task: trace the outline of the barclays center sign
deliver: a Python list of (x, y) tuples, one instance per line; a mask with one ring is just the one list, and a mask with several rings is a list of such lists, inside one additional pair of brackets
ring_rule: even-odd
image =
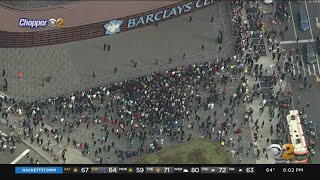
[[(146, 25), (170, 18), (186, 13), (193, 10), (207, 6), (218, 0), (195, 0), (197, 1), (186, 2), (188, 3), (178, 5), (170, 8), (162, 10), (142, 16), (134, 18), (128, 19), (127, 21), (115, 20), (108, 22), (104, 25), (105, 31), (105, 35), (110, 35), (121, 31), (121, 27), (128, 29)], [(125, 27), (121, 26), (125, 21)]]

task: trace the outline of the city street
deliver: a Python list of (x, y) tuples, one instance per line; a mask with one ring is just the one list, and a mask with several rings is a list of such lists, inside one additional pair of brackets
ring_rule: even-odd
[[(280, 44), (288, 50), (291, 49), (296, 49), (297, 43), (299, 46), (300, 50), (299, 54), (302, 53), (302, 44), (307, 43), (312, 43), (312, 44), (317, 52), (315, 45), (316, 46), (315, 42), (317, 37), (320, 36), (320, 22), (318, 22), (320, 16), (320, 12), (318, 10), (320, 7), (320, 1), (310, 0), (304, 1), (289, 1), (289, 5), (288, 9), (292, 19), (288, 22), (276, 26), (282, 30), (287, 24), (289, 30), (285, 34), (284, 39), (280, 41)], [(301, 30), (300, 25), (299, 9), (302, 9), (306, 11), (309, 18), (309, 25), (310, 29), (306, 31)], [(310, 73), (319, 74), (319, 67), (316, 63), (314, 68), (310, 65), (305, 65), (306, 69), (311, 69)], [(297, 42), (297, 36), (298, 38), (298, 43)]]
[[(296, 59), (295, 53), (293, 57), (294, 60), (292, 65), (294, 66), (293, 73), (298, 76), (301, 72), (302, 77), (309, 76), (316, 76), (320, 75), (319, 57), (317, 56), (315, 63), (311, 64), (306, 62), (306, 60), (303, 54), (303, 45), (306, 43), (312, 43), (315, 53), (319, 53), (316, 47), (316, 39), (320, 34), (320, 22), (317, 21), (320, 16), (320, 12), (318, 11), (320, 7), (320, 1), (314, 0), (308, 0), (304, 1), (289, 1), (289, 5), (287, 8), (291, 15), (291, 19), (288, 23), (284, 23), (280, 25), (276, 25), (282, 29), (287, 25), (288, 26), (288, 30), (285, 35), (283, 40), (279, 42), (287, 51), (291, 50), (295, 51), (297, 47), (299, 47), (298, 56), (299, 60), (303, 59), (300, 64)], [(310, 29), (306, 31), (301, 30), (300, 25), (299, 9), (305, 10), (309, 18), (309, 25)], [(297, 36), (298, 38), (298, 44), (297, 41)]]
[[(161, 23), (157, 27), (152, 26), (104, 38), (88, 40), (81, 42), (57, 45), (50, 47), (20, 49), (21, 55), (25, 56), (24, 60), (28, 61), (28, 65), (24, 68), (32, 68), (36, 66), (44, 71), (49, 71), (56, 76), (44, 88), (39, 85), (38, 80), (45, 73), (29, 69), (25, 71), (34, 73), (20, 81), (13, 77), (14, 67), (10, 66), (12, 71), (8, 73), (14, 87), (9, 88), (8, 95), (20, 99), (32, 100), (45, 98), (101, 85), (128, 79), (147, 74), (158, 70), (165, 70), (175, 67), (180, 67), (184, 65), (202, 62), (213, 59), (230, 56), (233, 52), (232, 46), (234, 39), (231, 22), (230, 3), (224, 2), (190, 14), (193, 18), (192, 22), (188, 22), (189, 16), (183, 16)], [(87, 157), (83, 156), (80, 148), (70, 145), (66, 154), (68, 164), (78, 164), (87, 160), (85, 164), (89, 161), (97, 163), (95, 152), (102, 149), (102, 144), (98, 143), (92, 139), (92, 132), (99, 138), (105, 136), (105, 132), (101, 131), (101, 125), (93, 124), (88, 129), (85, 125), (79, 126), (73, 133), (67, 133), (61, 141), (61, 147), (56, 143), (53, 137), (43, 137), (46, 144), (50, 139), (54, 150), (54, 154), (60, 155), (63, 149), (63, 145), (67, 143), (67, 136), (80, 142), (89, 142), (91, 149)], [(225, 145), (228, 152), (240, 150), (251, 154), (243, 153), (233, 159), (235, 163), (255, 164), (256, 160), (254, 150), (248, 148), (252, 142), (249, 126), (240, 126), (244, 118), (245, 105), (239, 104), (235, 111), (237, 114), (233, 123), (242, 129), (241, 137), (246, 140), (239, 143), (235, 141), (240, 137), (233, 132), (227, 137), (234, 140), (235, 145)], [(138, 149), (141, 143), (137, 142), (131, 146), (125, 138), (118, 139), (117, 133), (109, 133), (108, 144), (115, 141), (115, 150), (104, 152), (99, 153), (104, 159), (103, 163), (119, 163), (119, 157), (114, 155), (116, 150), (131, 151)], [(195, 116), (191, 115), (194, 122), (195, 130), (187, 129), (185, 134), (192, 134), (195, 139), (203, 136), (202, 122), (195, 121)], [(229, 106), (227, 100), (220, 106), (216, 105), (217, 125), (221, 125), (225, 119), (223, 109)], [(27, 56), (24, 54), (38, 51), (45, 52), (49, 51), (56, 55), (41, 57), (41, 62), (31, 61), (39, 58), (39, 53), (34, 53), (36, 57)], [(29, 147), (35, 149), (52, 163), (60, 163), (63, 161), (54, 162), (49, 153), (43, 151), (34, 143)], [(45, 121), (50, 129), (64, 129), (64, 123)], [(198, 113), (202, 121), (213, 115), (213, 111), (205, 111), (200, 109)], [(219, 29), (224, 35), (221, 52), (217, 52), (220, 45), (216, 40)], [(226, 86), (228, 97), (237, 90), (237, 84)], [(1, 49), (0, 51), (9, 56), (6, 60), (13, 59), (22, 59), (17, 56), (11, 56), (11, 50)], [(102, 45), (106, 42), (111, 43), (111, 52), (104, 51)], [(165, 137), (163, 147), (167, 147), (176, 143)], [(201, 99), (206, 99), (210, 94), (201, 89)], [(138, 66), (135, 70), (130, 63), (130, 58), (138, 62)], [(122, 163), (132, 163), (136, 158), (127, 158)], [(112, 73), (114, 66), (118, 66), (119, 74)], [(116, 111), (107, 113), (111, 117), (117, 117)], [(24, 91), (20, 88), (30, 86), (30, 90)], [(92, 70), (97, 74), (96, 79), (92, 78)], [(10, 122), (14, 122), (15, 116), (9, 116)], [(72, 118), (66, 118), (65, 122), (72, 123)], [(159, 65), (155, 65), (154, 59), (159, 59)], [(0, 63), (13, 65), (12, 61)], [(104, 117), (104, 112), (99, 112), (100, 117)], [(146, 144), (153, 142), (148, 137)], [(57, 113), (57, 118), (62, 118), (61, 114)], [(30, 140), (26, 139), (25, 143), (30, 144)], [(169, 58), (172, 58), (172, 63), (168, 63)], [(240, 77), (234, 82), (239, 83)], [(181, 58), (185, 52), (186, 58)], [(212, 15), (215, 20), (210, 21)], [(109, 125), (108, 132), (112, 129)], [(200, 49), (203, 44), (204, 50)], [(35, 66), (29, 65), (35, 63)]]
[[(319, 57), (317, 56), (315, 63), (311, 64), (307, 63), (303, 54), (303, 43), (311, 43), (317, 55), (318, 53), (316, 46), (316, 39), (320, 34), (320, 22), (318, 22), (320, 17), (320, 1), (314, 0), (307, 0), (305, 1), (289, 1), (289, 8), (292, 19), (288, 24), (288, 30), (283, 41), (279, 41), (282, 47), (289, 51), (291, 49), (295, 51), (297, 47), (299, 47), (298, 58), (297, 62), (295, 52), (292, 58), (293, 60), (293, 74), (299, 77), (300, 72), (303, 77), (307, 77), (308, 81), (313, 84), (311, 89), (307, 88), (306, 90), (300, 90), (299, 84), (300, 85), (304, 82), (298, 80), (294, 80), (289, 77), (287, 79), (288, 85), (293, 92), (293, 105), (292, 109), (297, 109), (301, 110), (308, 102), (310, 105), (307, 114), (310, 120), (314, 121), (316, 125), (316, 129), (320, 128), (319, 114), (317, 108), (319, 105), (320, 94), (319, 96), (320, 89), (320, 85), (316, 83), (316, 76), (320, 75)], [(310, 29), (306, 31), (302, 31), (300, 27), (300, 22), (298, 10), (304, 8), (307, 13), (309, 19), (309, 23)], [(316, 152), (315, 156), (312, 163), (316, 164), (320, 163), (319, 153)], [(319, 149), (319, 139), (317, 145), (315, 149)], [(298, 107), (297, 105), (298, 101), (302, 101)], [(298, 44), (296, 41), (298, 35)], [(301, 63), (298, 62), (302, 59)], [(318, 135), (319, 137), (319, 130)]]
[[(30, 158), (32, 158), (34, 163), (38, 160), (40, 164), (48, 164), (48, 162), (35, 151), (27, 145), (22, 142), (17, 142), (15, 145), (16, 149), (15, 149), (14, 153), (11, 153), (9, 147), (11, 144), (8, 146), (6, 150), (1, 152), (0, 155), (0, 164), (12, 164), (10, 163), (17, 164), (30, 164)], [(5, 139), (4, 137), (8, 134), (5, 128), (3, 127), (1, 128), (3, 139), (4, 140)], [(28, 157), (26, 154), (28, 151)]]
[[(311, 77), (307, 79), (314, 84), (312, 88), (311, 89), (307, 88), (307, 89), (300, 90), (299, 85), (302, 83), (297, 83), (297, 80), (293, 82), (292, 78), (287, 78), (287, 81), (293, 91), (293, 105), (292, 109), (297, 109), (301, 110), (304, 107), (309, 103), (310, 107), (306, 113), (310, 120), (311, 120), (316, 124), (317, 134), (318, 137), (320, 136), (319, 132), (320, 124), (319, 116), (320, 96), (320, 85), (315, 83), (315, 77)], [(319, 138), (315, 147), (315, 149), (316, 153), (313, 159), (312, 164), (319, 164), (320, 162), (319, 149), (320, 149), (319, 142), (320, 144)], [(299, 106), (297, 106), (297, 101), (300, 99), (301, 102)]]
[(309, 19), (312, 29), (313, 40), (314, 39), (316, 39), (316, 37), (320, 36), (320, 10), (319, 12), (320, 7), (320, 3), (318, 0), (317, 3), (314, 3), (310, 2), (305, 4), (307, 4), (307, 8), (309, 13)]
[[(286, 33), (284, 41), (280, 43), (283, 44), (289, 44), (294, 43), (296, 42), (298, 36), (299, 41), (304, 42), (313, 42), (316, 37), (320, 35), (320, 24), (318, 24), (316, 19), (320, 16), (320, 12), (318, 11), (320, 7), (320, 1), (314, 1), (310, 0), (310, 1), (306, 0), (308, 1), (289, 1), (289, 7), (287, 7), (288, 10), (291, 15), (291, 19), (288, 24), (288, 32)], [(310, 29), (306, 31), (301, 30), (300, 25), (299, 9), (305, 10), (306, 11), (309, 18), (309, 22)]]
[[(40, 164), (62, 163), (62, 158), (54, 161), (52, 154), (59, 155), (66, 152), (66, 164), (119, 163), (131, 164), (161, 139), (161, 147), (166, 148), (176, 144), (177, 140), (169, 138), (161, 123), (153, 126), (153, 122), (144, 124), (140, 119), (140, 110), (132, 110), (138, 96), (131, 102), (131, 93), (139, 89), (140, 85), (132, 87), (128, 85), (138, 76), (137, 82), (145, 82), (141, 76), (174, 68), (233, 56), (234, 36), (230, 3), (226, 1), (201, 10), (191, 13), (193, 20), (189, 20), (189, 16), (183, 16), (151, 26), (111, 36), (78, 42), (38, 48), (0, 49), (0, 53), (4, 58), (0, 65), (8, 69), (7, 76), (10, 83), (7, 94), (19, 100), (33, 101), (67, 94), (64, 99), (74, 99), (61, 104), (60, 99), (51, 98), (46, 105), (39, 103), (42, 120), (49, 132), (41, 134), (43, 145), (54, 148), (52, 153), (43, 150), (41, 145), (27, 138), (16, 144), (17, 150), (13, 155), (9, 150), (0, 153), (0, 163), (9, 164), (27, 150), (34, 161), (39, 160)], [(240, 96), (237, 105), (231, 111), (236, 115), (229, 121), (228, 112), (234, 96), (244, 84), (237, 73), (235, 79), (225, 84), (219, 82), (214, 86), (223, 97), (209, 108), (199, 108), (201, 104), (190, 103), (190, 116), (187, 122), (185, 117), (181, 118), (183, 126), (176, 132), (192, 136), (193, 139), (207, 137), (211, 121), (215, 121), (211, 134), (220, 134), (227, 142), (224, 149), (233, 156), (232, 163), (255, 164), (275, 163), (267, 155), (266, 148), (277, 140), (284, 139), (281, 133), (270, 132), (271, 127), (276, 127), (283, 119), (271, 117), (269, 110), (259, 112), (262, 106), (272, 107), (270, 92), (285, 87), (290, 89), (294, 92), (292, 109), (296, 108), (300, 110), (309, 102), (308, 117), (316, 123), (318, 130), (320, 124), (317, 109), (320, 97), (320, 85), (315, 83), (315, 76), (320, 76), (319, 57), (314, 64), (307, 63), (303, 54), (303, 43), (311, 43), (317, 53), (315, 40), (320, 34), (320, 24), (316, 21), (320, 15), (320, 1), (289, 1), (287, 8), (292, 20), (278, 24), (270, 24), (269, 29), (283, 29), (288, 25), (288, 30), (283, 39), (276, 37), (286, 52), (293, 50), (293, 74), (307, 77), (308, 81), (313, 83), (313, 87), (301, 90), (302, 79), (294, 81), (287, 73), (285, 82), (275, 85), (261, 77), (267, 76), (271, 78), (277, 70), (276, 59), (273, 60), (266, 44), (267, 39), (262, 37), (262, 29), (252, 33), (251, 46), (261, 47), (261, 57), (254, 63), (261, 66), (260, 72), (265, 74), (258, 79), (253, 73), (243, 76), (248, 86), (246, 94), (251, 94), (251, 89), (257, 85), (265, 95), (252, 98), (251, 104)], [(196, 99), (205, 100), (212, 99), (212, 93), (206, 79), (197, 88)], [(22, 131), (22, 124), (27, 115), (23, 108), (21, 115), (12, 112), (7, 120), (16, 127), (16, 131)], [(306, 9), (310, 22), (310, 30), (301, 31), (298, 9)], [(160, 98), (152, 96), (140, 97), (144, 100), (151, 97), (151, 101), (162, 102), (157, 104), (157, 109), (166, 98), (165, 93), (169, 90), (164, 88)], [(153, 87), (168, 87), (169, 85), (143, 83), (146, 94), (153, 91)], [(249, 123), (244, 123), (245, 111), (251, 107), (253, 112)], [(113, 92), (110, 87), (117, 88), (113, 83), (121, 81), (126, 89), (119, 85), (119, 90)], [(47, 76), (52, 76), (52, 81), (41, 86), (41, 80)], [(224, 35), (221, 46), (217, 41), (217, 35), (220, 30)], [(30, 159), (23, 157), (15, 164), (28, 164)], [(15, 73), (22, 69), (25, 74), (23, 79), (18, 79)], [(103, 50), (103, 43), (111, 43), (111, 52)], [(4, 133), (9, 134), (5, 120), (0, 128)], [(93, 109), (87, 107), (87, 101), (78, 100), (87, 96)], [(35, 134), (40, 134), (39, 122), (32, 131)], [(80, 144), (87, 144), (90, 149), (87, 154)], [(224, 122), (230, 129), (229, 134), (223, 131)], [(120, 115), (123, 109), (131, 116), (125, 117)], [(177, 127), (177, 120), (169, 126), (172, 130)], [(99, 93), (89, 88), (101, 86)], [(138, 139), (143, 132), (148, 139), (144, 140)], [(320, 159), (317, 153), (313, 163), (319, 163)], [(264, 9), (275, 7), (261, 3)], [(143, 108), (142, 113), (148, 115), (149, 110)], [(120, 158), (120, 151), (126, 155), (125, 159)], [(295, 51), (299, 46), (298, 61)], [(280, 60), (281, 67), (287, 61)], [(133, 127), (137, 128), (139, 133), (133, 132)], [(297, 106), (297, 100), (301, 100), (300, 107)], [(77, 91), (83, 91), (81, 98)], [(241, 129), (240, 133), (235, 132), (236, 128)], [(79, 107), (83, 108), (83, 103), (85, 108), (78, 112)], [(269, 19), (266, 14), (262, 20)], [(107, 96), (99, 97), (101, 92)], [(129, 83), (122, 80), (132, 79)], [(157, 78), (148, 81), (157, 82)], [(255, 21), (248, 26), (255, 26)], [(180, 71), (172, 70), (173, 74)], [(140, 104), (142, 107), (149, 102)], [(115, 66), (119, 72), (114, 72)], [(275, 110), (276, 115), (281, 111)], [(160, 133), (155, 130), (162, 129)], [(266, 99), (266, 104), (261, 103)], [(257, 12), (251, 12), (252, 16)], [(175, 89), (171, 92), (179, 92)], [(316, 148), (319, 149), (319, 142)]]
[[(296, 48), (299, 47), (298, 57), (299, 57), (297, 62), (296, 58), (296, 54), (294, 53), (292, 59), (293, 59), (293, 63), (292, 65), (294, 66), (293, 71), (294, 75), (300, 76), (299, 75), (299, 73), (302, 73), (302, 77), (309, 76), (316, 76), (320, 75), (320, 67), (319, 62), (319, 58), (317, 55), (316, 62), (312, 64), (306, 62), (305, 58), (303, 55), (303, 44), (305, 43), (293, 43), (291, 44), (282, 44), (281, 46), (287, 50), (292, 50), (295, 52)], [(317, 52), (316, 45), (315, 41), (312, 45), (315, 51), (316, 54)], [(304, 60), (300, 62), (302, 63), (300, 65), (299, 62), (302, 58)]]

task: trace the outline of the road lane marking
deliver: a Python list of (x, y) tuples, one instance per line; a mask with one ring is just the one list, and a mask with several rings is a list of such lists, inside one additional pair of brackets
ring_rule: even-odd
[(320, 3), (320, 0), (310, 0), (307, 2), (312, 3)]
[(314, 72), (315, 75), (317, 73), (316, 70), (314, 62), (312, 65)]
[(307, 64), (309, 76), (310, 75), (311, 77), (311, 73), (310, 66), (311, 65)]
[(295, 26), (293, 14), (290, 0), (289, 3), (289, 4), (291, 15), (293, 25), (295, 36), (296, 40), (297, 38), (297, 34)]
[[(291, 44), (297, 44), (296, 41), (291, 40), (289, 41), (280, 41), (281, 46), (282, 45)], [(312, 42), (316, 42), (316, 40), (314, 39), (307, 39), (305, 40), (299, 40), (298, 44), (299, 43), (305, 43)]]
[(302, 73), (300, 71), (300, 67), (298, 61), (296, 61), (296, 65), (298, 68), (297, 67), (298, 71), (298, 74)]
[(319, 73), (320, 76), (320, 68), (319, 63), (318, 56), (316, 56), (316, 60)]
[(23, 153), (18, 156), (15, 160), (14, 160), (9, 164), (15, 164), (22, 159), (25, 155), (29, 153), (31, 151), (28, 149), (26, 149)]
[(7, 137), (8, 135), (2, 132), (1, 135)]
[(304, 1), (305, 2), (306, 10), (308, 18), (308, 20), (310, 28), (311, 38), (314, 39), (313, 32), (312, 31), (312, 27), (309, 14), (308, 11), (307, 3), (308, 2)]
[(309, 0), (308, 3), (320, 3), (320, 0)]
[(301, 55), (302, 66), (304, 74), (304, 77), (306, 77), (306, 75), (304, 63), (303, 56)]
[(296, 64), (292, 63), (293, 67), (292, 66), (293, 76), (297, 75), (296, 74), (295, 69), (295, 65)]
[[(293, 109), (295, 109), (294, 106), (294, 101), (293, 103), (294, 99), (293, 97), (291, 103), (292, 101), (292, 105)], [(289, 82), (288, 84), (289, 88), (289, 91), (291, 91), (291, 87)]]
[(282, 72), (286, 71), (285, 70), (285, 65), (288, 60), (285, 60), (283, 61)]
[(2, 138), (3, 141), (4, 139), (5, 143), (7, 141), (6, 137), (7, 139), (8, 135), (2, 132), (1, 134)]

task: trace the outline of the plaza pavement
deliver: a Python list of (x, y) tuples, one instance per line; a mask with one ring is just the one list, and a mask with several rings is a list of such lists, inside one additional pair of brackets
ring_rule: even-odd
[[(248, 107), (252, 107), (253, 111), (253, 123), (249, 123), (251, 131), (252, 138), (253, 140), (253, 134), (254, 130), (253, 129), (254, 123), (258, 117), (259, 119), (258, 124), (259, 128), (258, 139), (258, 144), (256, 149), (255, 147), (255, 154), (257, 151), (257, 149), (260, 149), (260, 158), (257, 159), (257, 164), (273, 164), (276, 162), (272, 159), (268, 159), (265, 157), (266, 153), (262, 153), (262, 149), (266, 147), (266, 150), (271, 143), (267, 143), (266, 140), (268, 137), (270, 140), (275, 139), (282, 139), (281, 132), (279, 137), (277, 136), (275, 131), (276, 125), (280, 121), (276, 116), (278, 114), (278, 110), (275, 110), (275, 116), (272, 121), (270, 123), (269, 121), (268, 106), (265, 107), (264, 111), (260, 116), (259, 109), (261, 106), (261, 101), (263, 100), (260, 95), (259, 97), (254, 100), (252, 104), (248, 104)], [(276, 60), (272, 61), (272, 59), (271, 54), (267, 53), (267, 56), (260, 57), (258, 64), (263, 64), (263, 69), (268, 68), (267, 74), (263, 74), (271, 77), (273, 70), (276, 70), (275, 66)], [(249, 81), (249, 86), (252, 90), (254, 84), (260, 81), (255, 81), (255, 78), (251, 78), (251, 76), (247, 76), (247, 77)], [(273, 88), (276, 93), (278, 91), (280, 87), (279, 82), (277, 82), (277, 85)], [(270, 133), (270, 128), (271, 124), (274, 128), (274, 132), (272, 136)], [(282, 84), (282, 90), (286, 86), (286, 82), (284, 80)], [(262, 124), (263, 120), (265, 123), (263, 129), (261, 125)], [(259, 139), (262, 134), (263, 136), (262, 140)], [(270, 65), (274, 65), (273, 68), (270, 68)]]
[[(222, 2), (220, 8), (217, 4), (191, 14), (193, 21), (188, 23), (189, 16), (184, 16), (161, 23), (157, 27), (152, 26), (107, 37), (60, 45), (37, 48), (13, 49), (0, 49), (4, 57), (1, 66), (5, 65), (8, 73), (9, 87), (8, 95), (17, 99), (32, 100), (46, 98), (92, 87), (126, 79), (150, 73), (156, 70), (162, 70), (195, 62), (201, 62), (211, 59), (230, 56), (232, 52), (233, 37), (231, 30), (229, 2)], [(88, 158), (82, 157), (80, 151), (76, 148), (69, 146), (66, 156), (66, 163), (87, 164), (95, 162), (94, 152), (90, 151)], [(91, 132), (96, 132), (96, 136), (101, 136), (99, 125), (93, 125), (89, 131), (83, 125), (70, 135), (71, 139), (81, 137), (82, 142), (88, 142), (92, 148)], [(237, 151), (238, 146), (248, 147), (251, 140), (249, 127), (243, 127), (243, 139), (241, 144), (236, 143), (236, 147), (226, 147), (227, 151), (233, 150)], [(55, 163), (49, 153), (45, 152), (36, 144), (30, 144), (30, 140), (23, 141), (37, 151), (51, 163)], [(108, 139), (108, 144), (112, 141), (116, 141), (116, 149), (127, 149), (127, 142), (123, 139), (119, 141), (115, 135), (111, 134)], [(219, 30), (223, 30), (225, 39), (222, 45), (222, 52), (218, 54), (217, 34)], [(237, 113), (234, 122), (238, 124), (242, 123), (244, 112), (244, 106), (237, 107)], [(104, 159), (109, 158), (107, 163), (119, 163), (112, 149), (111, 152), (103, 155)], [(243, 154), (239, 156), (243, 163), (252, 164), (256, 163), (253, 151), (249, 158), (243, 158)], [(66, 136), (59, 146), (54, 144), (54, 153), (60, 154), (66, 141)], [(223, 109), (228, 106), (225, 102), (221, 110), (217, 110), (218, 124), (223, 121)], [(51, 84), (46, 83), (45, 87), (41, 87), (41, 79), (47, 76), (51, 76)], [(201, 119), (204, 120), (212, 112), (200, 110)], [(48, 121), (47, 126), (51, 128), (60, 128), (64, 126), (57, 123), (53, 124)], [(111, 52), (103, 51), (104, 42), (111, 44)], [(194, 129), (193, 138), (200, 138), (203, 132)], [(130, 58), (138, 62), (138, 68), (132, 69), (130, 62)], [(18, 80), (17, 73), (20, 69), (25, 72), (22, 80)], [(10, 116), (10, 122), (19, 121), (18, 117)], [(113, 69), (117, 65), (119, 74), (113, 75)], [(159, 66), (153, 65), (156, 57), (159, 61)], [(171, 146), (172, 142), (165, 140), (165, 146)], [(45, 137), (45, 144), (49, 139), (54, 142), (52, 137)], [(91, 74), (94, 70), (97, 77), (93, 79)], [(210, 22), (210, 15), (214, 16), (214, 23)], [(126, 159), (124, 163), (132, 163), (132, 159)], [(168, 65), (169, 58), (173, 58), (173, 63)], [(182, 59), (182, 53), (186, 53), (186, 60)], [(232, 136), (235, 140), (237, 136), (230, 133), (228, 137)], [(230, 93), (237, 87), (229, 87)], [(207, 97), (208, 93), (203, 93), (203, 98)], [(195, 129), (199, 126), (200, 122), (195, 124)], [(200, 50), (203, 43), (205, 50)]]
[[(221, 7), (216, 4), (190, 14), (193, 18), (192, 22), (189, 22), (189, 15), (181, 16), (161, 23), (157, 26), (147, 26), (147, 27), (106, 37), (50, 46), (29, 48), (18, 48), (0, 49), (1, 58), (0, 65), (1, 70), (5, 67), (8, 81), (8, 90), (6, 94), (19, 100), (24, 100), (31, 101), (46, 98), (101, 85), (143, 75), (148, 74), (158, 69), (162, 70), (196, 61), (199, 62), (209, 57), (214, 58), (218, 57), (217, 52), (219, 48), (217, 41), (218, 31), (221, 30), (224, 34), (223, 48), (222, 53), (227, 54), (232, 51), (231, 46), (233, 43), (230, 18), (230, 2), (222, 2)], [(103, 50), (103, 43), (111, 44), (111, 52)], [(42, 79), (51, 76), (51, 82), (41, 86)], [(137, 61), (137, 68), (133, 69), (130, 59)], [(23, 71), (23, 78), (19, 81), (18, 76), (19, 71)], [(0, 90), (1, 92), (4, 81), (2, 77), (0, 80)], [(113, 69), (118, 66), (118, 73), (114, 76)], [(186, 61), (181, 60), (184, 52), (186, 55)], [(155, 59), (159, 60), (159, 66), (154, 65)], [(214, 22), (209, 22), (212, 15), (214, 18)], [(201, 44), (206, 48), (203, 52), (201, 49)], [(168, 64), (169, 58), (172, 58), (172, 64)], [(94, 70), (96, 78), (91, 77)]]

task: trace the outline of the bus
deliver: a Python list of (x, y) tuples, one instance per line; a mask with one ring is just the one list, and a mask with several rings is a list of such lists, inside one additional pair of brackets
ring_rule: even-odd
[(297, 110), (290, 110), (288, 115), (286, 117), (288, 128), (288, 135), (289, 143), (293, 144), (294, 149), (293, 154), (293, 163), (296, 164), (308, 164), (308, 151), (307, 142), (304, 134), (303, 127), (299, 115), (299, 111)]

